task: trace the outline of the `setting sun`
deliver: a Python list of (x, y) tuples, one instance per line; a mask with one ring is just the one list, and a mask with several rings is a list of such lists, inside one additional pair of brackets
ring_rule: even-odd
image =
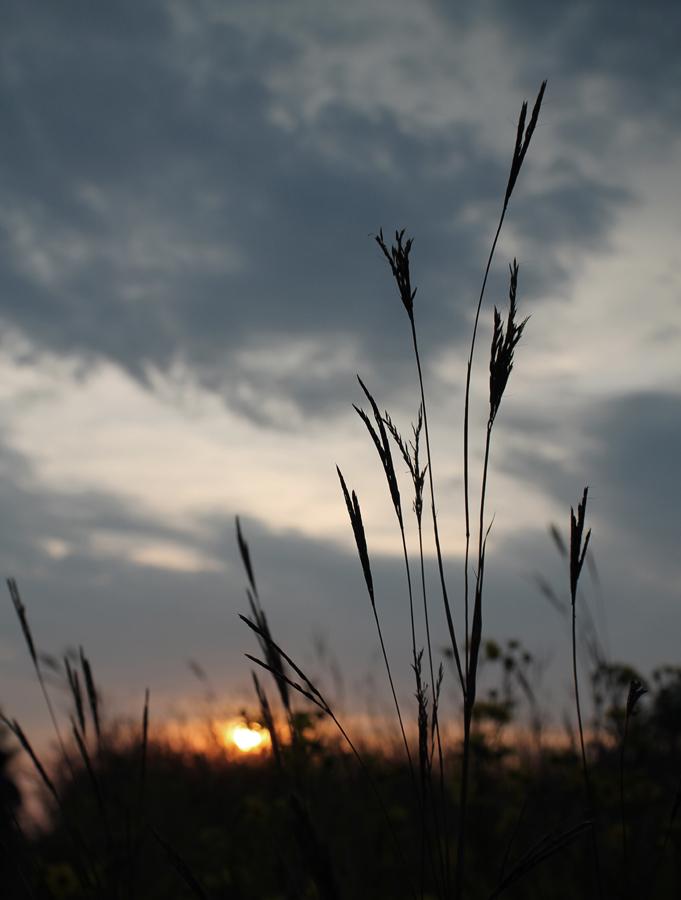
[(224, 738), (226, 743), (234, 745), (239, 750), (245, 753), (254, 751), (263, 748), (267, 739), (267, 735), (266, 731), (256, 724), (250, 724), (241, 723), (229, 726), (224, 731)]

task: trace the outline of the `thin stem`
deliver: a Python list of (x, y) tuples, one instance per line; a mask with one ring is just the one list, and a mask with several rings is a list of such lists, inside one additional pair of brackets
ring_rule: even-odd
[(464, 708), (464, 734), (461, 778), (459, 824), (457, 846), (457, 863), (455, 875), (455, 896), (458, 900), (462, 897), (464, 873), (464, 856), (469, 776), (470, 742), (471, 715), (472, 711), (466, 701)]
[(574, 602), (572, 605), (572, 651), (573, 677), (580, 743), (581, 755), (587, 802), (590, 812), (591, 808), (591, 790), (586, 757), (581, 710), (577, 663), (576, 640), (576, 610)]
[(415, 784), (415, 774), (412, 757), (410, 752), (403, 721), (390, 666), (379, 619), (375, 603), (371, 604), (376, 625), (383, 658), (398, 719), (401, 733), (412, 778)]
[[(586, 756), (580, 700), (577, 662), (576, 639), (576, 597), (573, 592), (572, 603), (572, 654), (573, 676), (580, 743), (583, 774), (587, 805), (587, 818), (594, 820), (594, 808), (592, 791)], [(602, 898), (602, 889), (599, 853), (595, 830), (595, 823), (592, 823), (591, 832), (591, 840), (595, 871), (597, 880), (598, 896)]]
[[(431, 690), (433, 705), (433, 728), (435, 732), (438, 750), (440, 803), (442, 814), (442, 831), (441, 831), (435, 803), (433, 803), (433, 816), (436, 833), (441, 836), (438, 842), (438, 853), (440, 864), (443, 870), (443, 881), (445, 888), (445, 894), (449, 896), (450, 886), (449, 833), (446, 809), (446, 803), (443, 754), (436, 694), (427, 602), (427, 595), (425, 581), (425, 570), (423, 548), (423, 536), (422, 523), (419, 516), (418, 521), (418, 534), (421, 584), (423, 600), (427, 643), (429, 658), (429, 665), (431, 680)], [(444, 842), (444, 860), (443, 858), (441, 842)]]
[[(402, 515), (397, 515), (400, 530), (408, 588), (411, 625), (413, 662), (415, 669), (417, 662), (413, 594), (405, 531)], [(422, 857), (421, 864), (423, 869), (427, 847), (431, 870), (435, 873), (435, 869), (430, 845), (426, 839), (426, 797), (425, 788), (422, 788), (420, 798), (416, 785), (415, 772), (412, 768), (413, 784), (417, 806), (421, 817), (422, 839), (421, 853)], [(423, 895), (423, 876), (421, 882), (421, 891)], [(410, 753), (407, 746), (407, 753)], [(440, 849), (438, 841), (438, 851)]]
[(421, 583), (424, 613), (426, 636), (426, 641), (428, 652), (429, 670), (431, 681), (431, 692), (435, 710), (435, 684), (433, 660), (429, 621), (426, 586), (425, 585), (425, 572), (423, 550), (423, 534), (421, 521), (419, 519), (418, 524), (418, 531)]
[(75, 780), (76, 776), (74, 767), (70, 757), (67, 752), (56, 717), (52, 703), (43, 678), (42, 671), (37, 661), (35, 663), (35, 669), (41, 689), (50, 717), (59, 745), (61, 754), (71, 774), (73, 780)]
[(487, 426), (485, 452), (484, 458), (480, 505), (479, 528), (478, 557), (478, 568), (476, 576), (476, 583), (478, 587), (477, 593), (480, 594), (480, 583), (482, 579), (483, 557), (483, 544), (484, 514), (488, 474), (488, 470), (492, 429), (492, 420), (489, 420)]
[(437, 518), (435, 499), (432, 461), (429, 436), (428, 420), (422, 371), (418, 346), (414, 317), (410, 314), (411, 331), (418, 374), (421, 398), (428, 465), (428, 471), (434, 534), (439, 575), (449, 634), (458, 674), (463, 694), (465, 698), (467, 688), (462, 667), (446, 585), (445, 581)]
[(404, 524), (401, 516), (397, 516), (400, 530), (405, 567), (408, 589), (412, 646), (412, 654), (414, 666), (416, 664), (417, 659), (416, 644), (413, 593), (411, 577)]
[(463, 440), (465, 526), (466, 536), (464, 574), (465, 581), (464, 588), (465, 622), (465, 652), (466, 688), (468, 684), (469, 650), (469, 575), (470, 525), (469, 478), (469, 419), (471, 374), (478, 326), (482, 303), (492, 262), (505, 217), (508, 201), (505, 201), (500, 217), (487, 262), (477, 305), (467, 367), (464, 409), (464, 442)]
[[(471, 723), (475, 703), (477, 666), (480, 640), (479, 634), (471, 645), (470, 656), (467, 660), (467, 692), (464, 705), (464, 738), (460, 798), (460, 809), (457, 854), (457, 863), (455, 893), (457, 900), (462, 897), (465, 862), (465, 845), (467, 818)], [(478, 564), (476, 582), (476, 597), (474, 617), (474, 624), (476, 619), (481, 623), (482, 605), (483, 551), (484, 515), (492, 426), (491, 418), (487, 426), (480, 503), (478, 557)]]

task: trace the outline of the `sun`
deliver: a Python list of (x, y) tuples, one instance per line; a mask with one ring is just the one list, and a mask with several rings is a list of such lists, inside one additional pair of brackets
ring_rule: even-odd
[(263, 749), (266, 745), (268, 736), (266, 730), (262, 728), (256, 723), (249, 723), (239, 722), (239, 723), (228, 725), (223, 732), (223, 737), (226, 744), (235, 746), (240, 751), (244, 753), (249, 753)]

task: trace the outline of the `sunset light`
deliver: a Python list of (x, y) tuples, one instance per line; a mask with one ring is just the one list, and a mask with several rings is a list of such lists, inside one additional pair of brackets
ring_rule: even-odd
[(241, 723), (227, 726), (223, 732), (224, 741), (227, 746), (234, 745), (240, 752), (247, 753), (263, 749), (266, 745), (268, 737), (267, 732), (255, 723), (247, 724)]

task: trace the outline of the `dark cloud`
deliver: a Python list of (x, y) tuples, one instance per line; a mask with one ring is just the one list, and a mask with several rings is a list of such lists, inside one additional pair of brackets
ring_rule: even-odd
[(590, 511), (596, 523), (602, 523), (606, 534), (597, 541), (608, 544), (610, 551), (620, 557), (627, 570), (637, 569), (652, 581), (659, 577), (662, 583), (672, 584), (680, 575), (678, 557), (678, 510), (681, 505), (681, 484), (678, 473), (678, 461), (681, 456), (681, 397), (677, 394), (658, 392), (640, 392), (594, 401), (573, 424), (570, 438), (571, 458), (569, 468), (546, 457), (540, 450), (521, 450), (500, 458), (500, 463), (513, 475), (523, 478), (556, 500), (567, 509), (579, 501), (584, 484), (590, 485)]
[[(596, 584), (585, 570), (585, 590), (579, 604), (588, 604), (599, 624), (601, 635), (611, 658), (630, 661), (644, 671), (676, 656), (679, 612), (678, 587), (681, 577), (678, 548), (678, 510), (681, 504), (681, 486), (677, 465), (681, 454), (681, 396), (669, 392), (649, 391), (603, 397), (582, 404), (578, 414), (557, 401), (555, 415), (508, 417), (499, 436), (506, 450), (495, 454), (493, 464), (531, 492), (550, 498), (558, 511), (554, 521), (567, 541), (570, 507), (576, 507), (585, 485), (589, 487), (587, 521), (592, 530), (591, 549), (600, 574)], [(535, 578), (538, 573), (550, 582), (559, 595), (567, 598), (568, 572), (545, 528), (548, 522), (504, 532), (504, 536), (492, 544), (488, 596), (503, 599), (508, 572), (525, 581), (526, 591), (511, 592), (518, 619), (518, 630), (535, 649), (550, 644), (553, 651), (564, 652), (568, 636), (564, 626), (538, 590)], [(547, 447), (566, 447), (568, 455), (547, 453)]]
[(575, 117), (564, 124), (564, 136), (571, 141), (577, 132), (588, 145), (604, 148), (612, 145), (633, 119), (666, 133), (671, 123), (679, 122), (681, 100), (676, 86), (681, 76), (681, 59), (676, 51), (681, 33), (681, 10), (675, 0), (653, 0), (649, 3), (624, 8), (618, 0), (604, 0), (598, 3), (582, 0), (565, 4), (546, 4), (538, 0), (524, 0), (511, 4), (498, 0), (484, 0), (472, 6), (437, 3), (433, 6), (448, 21), (465, 28), (488, 24), (499, 30), (507, 42), (509, 55), (518, 67), (514, 77), (531, 86), (539, 78), (548, 78), (553, 90), (557, 88), (561, 96), (577, 98), (583, 88), (595, 92), (607, 89), (611, 114), (606, 121), (575, 111)]
[[(273, 74), (297, 49), (283, 31), (250, 29), (247, 16), (239, 26), (211, 23), (200, 10), (182, 26), (166, 4), (149, 3), (142, 12), (133, 3), (104, 11), (90, 7), (64, 15), (14, 5), (5, 28), (1, 101), (7, 112), (0, 156), (2, 268), (0, 313), (6, 324), (19, 328), (38, 347), (91, 360), (111, 359), (144, 382), (151, 370), (188, 369), (192, 376), (256, 419), (272, 418), (261, 398), (295, 404), (307, 413), (327, 413), (347, 397), (334, 374), (248, 372), (239, 363), (239, 352), (256, 344), (270, 346), (273, 354), (293, 340), (319, 341), (322, 354), (329, 335), (376, 363), (380, 389), (399, 390), (405, 377), (406, 325), (387, 271), (369, 237), (376, 229), (406, 226), (416, 235), (414, 265), (423, 338), (431, 351), (463, 335), (507, 175), (507, 163), (484, 149), (474, 127), (461, 123), (447, 132), (414, 134), (387, 108), (364, 113), (337, 98), (312, 120), (285, 127), (274, 116)], [(524, 287), (535, 299), (554, 292), (572, 276), (558, 264), (555, 251), (568, 245), (592, 251), (607, 238), (614, 215), (628, 196), (622, 188), (599, 183), (572, 164), (557, 163), (551, 186), (534, 191), (529, 173), (520, 183), (513, 213), (533, 262)], [(486, 210), (479, 224), (471, 226), (468, 212)], [(490, 287), (503, 291), (504, 266)], [(317, 37), (333, 46), (333, 32)]]

